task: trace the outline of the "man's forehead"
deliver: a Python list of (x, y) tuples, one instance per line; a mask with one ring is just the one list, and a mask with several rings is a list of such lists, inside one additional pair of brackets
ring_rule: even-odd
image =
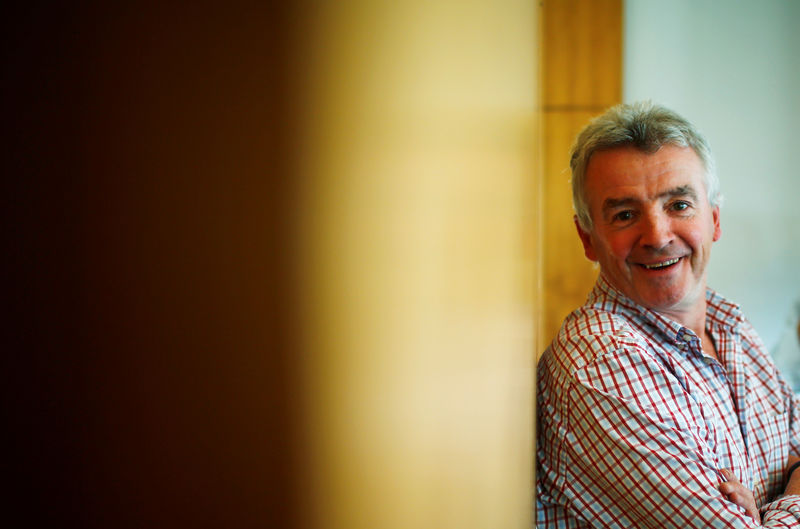
[(595, 199), (603, 200), (608, 197), (623, 198), (628, 194), (645, 188), (652, 195), (675, 194), (679, 188), (682, 193), (688, 192), (701, 193), (705, 185), (705, 169), (696, 153), (689, 147), (667, 145), (655, 152), (649, 153), (632, 146), (624, 146), (601, 150), (593, 154), (587, 167), (585, 188), (593, 194)]

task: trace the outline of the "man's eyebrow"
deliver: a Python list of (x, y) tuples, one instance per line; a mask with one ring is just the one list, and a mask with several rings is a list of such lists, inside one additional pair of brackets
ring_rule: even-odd
[[(657, 198), (687, 197), (693, 200), (697, 200), (698, 195), (693, 186), (689, 185), (681, 185), (665, 191), (659, 194)], [(611, 210), (622, 207), (633, 205), (639, 202), (639, 199), (632, 197), (622, 197), (618, 198), (609, 198), (605, 199), (602, 205), (602, 210), (605, 211)]]
[(666, 191), (659, 195), (660, 198), (667, 197), (669, 198), (674, 197), (687, 197), (693, 200), (697, 200), (698, 196), (696, 191), (693, 186), (689, 185), (682, 185)]
[(609, 198), (605, 199), (602, 206), (602, 210), (605, 211), (615, 209), (620, 207), (632, 205), (638, 202), (638, 200), (631, 197), (624, 197), (620, 198)]

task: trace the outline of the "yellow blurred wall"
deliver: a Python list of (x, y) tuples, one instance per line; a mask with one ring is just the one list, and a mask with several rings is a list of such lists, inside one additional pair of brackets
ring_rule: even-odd
[(305, 11), (307, 28), (300, 56), (303, 64), (300, 169), (302, 176), (298, 215), (301, 266), (306, 434), (311, 524), (317, 528), (529, 528), (532, 498), (533, 386), (539, 275), (537, 60), (538, 15), (535, 3), (522, 1), (484, 2), (350, 2), (325, 2)]
[(3, 18), (6, 128), (10, 131), (4, 164), (10, 286), (6, 297), (12, 313), (6, 356), (9, 448), (11, 493), (6, 526), (149, 527), (217, 527), (465, 529), (530, 527), (532, 487), (534, 343), (539, 335), (539, 179), (537, 3), (517, 0), (447, 1), (171, 2), (145, 1), (107, 3), (20, 3)]

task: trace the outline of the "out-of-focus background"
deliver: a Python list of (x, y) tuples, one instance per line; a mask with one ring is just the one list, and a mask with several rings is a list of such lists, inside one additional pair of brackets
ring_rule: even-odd
[(525, 1), (380, 2), (352, 0), (296, 2), (34, 2), (2, 7), (2, 38), (3, 172), (4, 260), (9, 284), (3, 297), (11, 315), (3, 344), (3, 423), (10, 445), (2, 459), (7, 495), (0, 521), (3, 527), (162, 528), (412, 528), (529, 527), (532, 498), (533, 396), (538, 277), (538, 4)]
[(532, 508), (535, 362), (568, 312), (583, 302), (597, 272), (584, 258), (572, 224), (566, 151), (584, 122), (616, 102), (648, 97), (672, 106), (703, 127), (716, 150), (725, 193), (724, 234), (712, 261), (712, 285), (743, 304), (771, 348), (798, 357), (788, 330), (796, 321), (796, 180), (791, 175), (793, 94), (798, 69), (792, 52), (797, 9), (791, 1), (672, 3), (596, 0), (389, 2), (343, 0), (271, 4), (262, 2), (33, 2), (3, 7), (2, 20), (3, 200), (7, 329), (3, 350), (3, 424), (10, 433), (4, 474), (13, 491), (0, 518), (3, 526), (115, 527), (448, 528), (529, 527)]

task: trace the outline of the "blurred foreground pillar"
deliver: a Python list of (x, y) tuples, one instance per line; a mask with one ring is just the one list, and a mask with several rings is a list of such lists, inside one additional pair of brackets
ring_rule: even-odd
[(303, 65), (301, 107), (300, 190), (298, 218), (304, 388), (310, 517), (315, 528), (529, 528), (532, 496), (534, 342), (538, 315), (538, 260), (537, 13), (533, 2), (341, 2), (328, 2), (305, 9), (298, 64)]

